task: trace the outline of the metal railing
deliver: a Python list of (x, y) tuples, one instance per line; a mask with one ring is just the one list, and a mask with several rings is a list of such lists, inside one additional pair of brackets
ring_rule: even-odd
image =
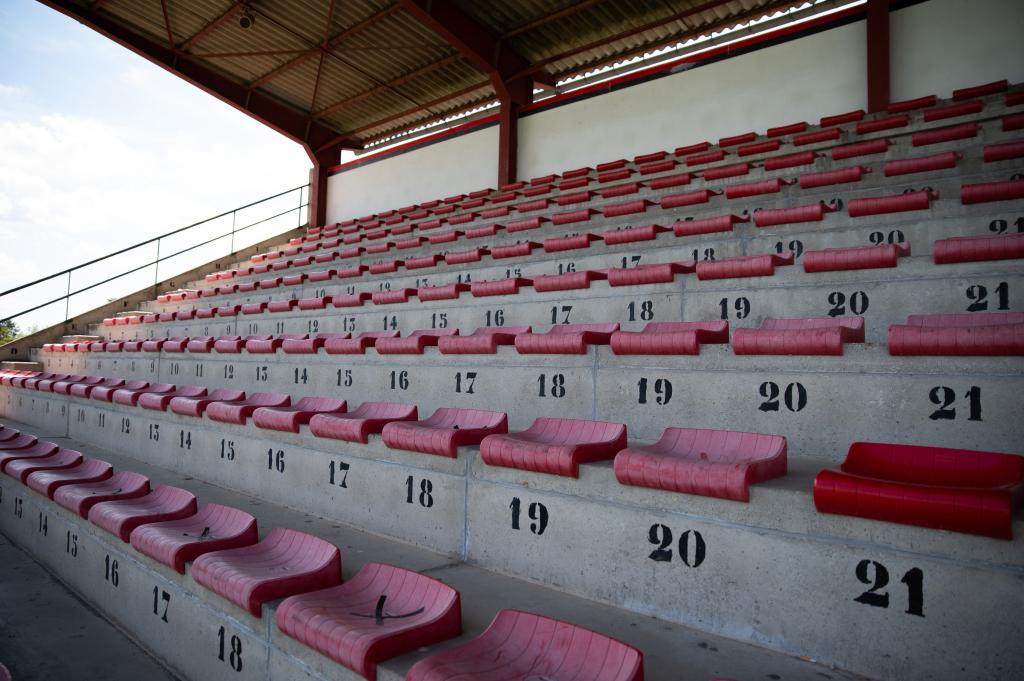
[[(65, 301), (64, 321), (69, 321), (71, 298), (146, 269), (150, 267), (154, 268), (154, 286), (159, 283), (160, 263), (224, 239), (229, 239), (228, 251), (224, 254), (229, 256), (235, 253), (235, 239), (238, 234), (294, 212), (298, 214), (297, 228), (303, 224), (305, 215), (304, 210), (308, 205), (310, 184), (306, 183), (200, 221), (157, 236), (19, 286), (0, 292), (0, 298), (25, 291), (63, 277), (67, 279), (64, 294), (0, 319), (0, 323), (15, 319), (49, 306)], [(155, 259), (123, 271), (72, 291), (72, 275), (76, 272), (154, 244), (156, 252)], [(164, 240), (198, 228), (231, 215), (231, 230), (209, 238), (202, 237), (201, 241), (167, 254), (161, 254), (161, 247)], [(297, 192), (298, 196), (297, 205), (242, 226), (237, 226), (238, 213)]]

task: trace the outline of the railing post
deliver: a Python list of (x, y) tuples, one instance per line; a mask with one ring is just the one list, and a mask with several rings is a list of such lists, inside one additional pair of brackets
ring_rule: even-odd
[(298, 211), (298, 222), (297, 226), (301, 226), (302, 222), (303, 190), (304, 189), (301, 185), (299, 188), (299, 199), (297, 213)]
[(69, 309), (71, 290), (71, 276), (72, 272), (69, 270), (67, 274), (67, 286), (65, 299), (66, 303), (65, 314), (65, 324), (69, 319)]
[(158, 238), (156, 244), (155, 274), (154, 275), (154, 287), (158, 286), (159, 280), (160, 253), (161, 245), (161, 240), (162, 239)]
[(232, 212), (232, 224), (230, 242), (229, 255), (233, 255), (235, 253), (234, 248), (234, 244), (236, 225), (237, 209)]

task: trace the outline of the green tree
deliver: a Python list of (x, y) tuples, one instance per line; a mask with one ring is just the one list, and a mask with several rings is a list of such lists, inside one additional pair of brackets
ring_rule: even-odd
[(15, 339), (19, 335), (19, 330), (16, 324), (10, 320), (0, 322), (0, 345), (5, 344)]

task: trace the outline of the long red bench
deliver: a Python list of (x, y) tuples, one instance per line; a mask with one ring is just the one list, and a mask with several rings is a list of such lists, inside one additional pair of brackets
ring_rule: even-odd
[(300, 431), (300, 425), (308, 424), (314, 415), (344, 413), (347, 409), (347, 403), (346, 399), (319, 397), (304, 397), (292, 406), (272, 407), (261, 407), (255, 410), (252, 415), (254, 425), (260, 428), (296, 433)]
[(188, 490), (160, 484), (145, 496), (131, 499), (104, 501), (96, 504), (88, 511), (88, 519), (94, 524), (117, 536), (124, 542), (128, 542), (133, 531), (140, 526), (145, 524), (186, 518), (194, 515), (197, 510), (196, 497)]
[(759, 328), (741, 328), (733, 331), (732, 346), (735, 355), (842, 355), (845, 343), (863, 343), (865, 339), (864, 317), (852, 316), (848, 317), (828, 317), (793, 319), (765, 319)]
[(259, 407), (285, 407), (290, 406), (291, 399), (289, 395), (260, 392), (238, 399), (213, 402), (206, 407), (206, 416), (212, 420), (240, 425), (245, 425), (246, 421)]
[(92, 482), (78, 482), (58, 487), (51, 498), (59, 505), (78, 514), (86, 519), (91, 508), (98, 503), (118, 499), (131, 499), (143, 496), (150, 492), (149, 479), (138, 473), (127, 471), (118, 471), (108, 478)]
[(248, 513), (234, 508), (211, 503), (203, 506), (196, 514), (180, 519), (146, 524), (135, 529), (130, 536), (131, 545), (141, 553), (184, 574), (186, 563), (194, 560), (205, 553), (254, 545), (258, 540), (257, 520)]
[(387, 424), (396, 421), (417, 421), (418, 411), (415, 405), (397, 403), (375, 402), (365, 402), (349, 413), (331, 414), (316, 414), (309, 422), (310, 432), (317, 437), (367, 444), (369, 434), (380, 433)]
[(625, 424), (583, 420), (540, 417), (527, 430), (486, 436), (480, 444), (481, 457), (487, 465), (500, 466), (576, 478), (579, 474), (579, 464), (610, 459), (627, 444), (627, 430)]
[(1024, 312), (979, 312), (977, 313), (925, 315), (910, 315), (906, 324), (891, 325), (888, 330), (888, 349), (890, 355), (945, 356), (1024, 356)]
[(1013, 259), (1024, 259), (1024, 233), (1002, 235), (955, 237), (935, 241), (933, 247), (933, 259), (936, 264), (943, 264)]
[(507, 413), (471, 409), (439, 408), (429, 417), (421, 421), (393, 421), (385, 425), (381, 432), (385, 444), (391, 448), (456, 458), (458, 446), (478, 445), (488, 435), (507, 432)]
[(25, 484), (32, 489), (52, 499), (55, 493), (60, 487), (71, 484), (101, 481), (110, 478), (113, 473), (113, 467), (108, 462), (85, 457), (79, 464), (62, 469), (34, 471), (25, 477)]
[(846, 459), (840, 467), (821, 471), (814, 480), (814, 503), (819, 512), (854, 516), (871, 519), (988, 536), (1008, 540), (1012, 538), (1012, 517), (1014, 509), (1020, 505), (1024, 488), (1024, 456), (960, 449), (866, 442), (857, 442), (850, 446)]
[(45, 441), (37, 441), (29, 445), (23, 447), (13, 448), (8, 447), (0, 448), (0, 471), (3, 471), (9, 463), (18, 460), (38, 460), (52, 455), (58, 452), (59, 446), (53, 442)]
[(909, 257), (911, 253), (910, 244), (902, 243), (838, 248), (828, 248), (820, 250), (805, 251), (802, 260), (804, 271), (810, 273), (897, 267), (899, 257)]
[(617, 355), (700, 355), (701, 344), (721, 344), (729, 342), (729, 326), (727, 321), (710, 321), (708, 322), (650, 322), (640, 331), (615, 331), (610, 338), (612, 352)]
[(616, 455), (614, 465), (616, 478), (621, 484), (749, 502), (749, 485), (787, 475), (787, 442), (784, 436), (720, 430), (669, 427), (664, 430), (660, 439), (653, 445), (625, 448)]
[(195, 417), (201, 417), (209, 405), (218, 402), (233, 402), (245, 399), (245, 392), (241, 390), (219, 388), (202, 397), (173, 397), (169, 404), (171, 411), (176, 414)]
[(28, 476), (37, 471), (56, 470), (70, 468), (81, 463), (83, 458), (80, 452), (62, 448), (53, 454), (43, 457), (27, 459), (21, 459), (10, 461), (3, 469), (4, 473), (25, 485)]
[(520, 354), (586, 354), (589, 345), (608, 345), (612, 334), (620, 329), (618, 323), (606, 324), (562, 324), (553, 326), (549, 331), (542, 333), (533, 332), (520, 334), (515, 337), (514, 346)]

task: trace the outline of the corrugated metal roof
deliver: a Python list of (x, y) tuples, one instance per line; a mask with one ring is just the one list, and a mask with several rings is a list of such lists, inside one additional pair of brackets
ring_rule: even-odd
[[(368, 146), (412, 128), (426, 126), (497, 100), (487, 74), (403, 7), (404, 0), (168, 0), (113, 0), (100, 3), (74, 0), (78, 4), (112, 18), (125, 27), (156, 42), (169, 45), (168, 33), (178, 54), (203, 64), (253, 90), (267, 94), (342, 135)], [(449, 0), (525, 61), (532, 76), (540, 80), (560, 80), (650, 51), (806, 3), (771, 0)], [(241, 29), (238, 19), (245, 10), (256, 17), (250, 29)]]

